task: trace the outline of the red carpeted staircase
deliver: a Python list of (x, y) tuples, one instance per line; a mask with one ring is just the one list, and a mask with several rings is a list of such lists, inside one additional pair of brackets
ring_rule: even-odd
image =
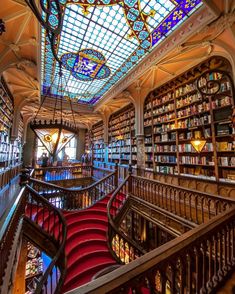
[(109, 199), (109, 195), (91, 207), (82, 211), (72, 212), (63, 212), (66, 219), (68, 231), (66, 244), (67, 266), (67, 273), (63, 289), (63, 293), (90, 281), (95, 274), (107, 267), (108, 267), (117, 263), (109, 251), (107, 243), (107, 238), (106, 234), (108, 226), (107, 211), (107, 203)]

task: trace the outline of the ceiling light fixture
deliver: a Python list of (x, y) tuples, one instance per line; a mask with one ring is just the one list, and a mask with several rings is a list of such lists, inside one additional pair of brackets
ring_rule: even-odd
[[(68, 86), (63, 76), (61, 66), (58, 75), (55, 79), (60, 81), (57, 86), (52, 83), (47, 92), (49, 94), (44, 96), (41, 104), (36, 114), (34, 119), (31, 123), (30, 126), (47, 150), (52, 157), (54, 162), (56, 156), (69, 141), (77, 134), (78, 134), (78, 130), (76, 126), (74, 114), (71, 101), (69, 98), (69, 103), (73, 119), (73, 123), (69, 122), (66, 118), (63, 112), (63, 108), (64, 94), (68, 95), (66, 87)], [(46, 99), (50, 97), (51, 89), (52, 87), (56, 87), (56, 93), (57, 93), (53, 109), (52, 110), (52, 118), (44, 120), (38, 118), (39, 116), (43, 118), (43, 109), (41, 112), (41, 116), (39, 115), (43, 105), (45, 103)]]

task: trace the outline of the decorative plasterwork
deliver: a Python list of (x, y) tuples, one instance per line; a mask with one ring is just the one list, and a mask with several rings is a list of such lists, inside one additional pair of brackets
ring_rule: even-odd
[(181, 44), (194, 34), (202, 29), (203, 26), (205, 26), (217, 17), (217, 15), (206, 7), (202, 7), (194, 14), (181, 26), (171, 35), (161, 43), (141, 62), (140, 62), (139, 66), (126, 75), (124, 79), (119, 82), (100, 100), (95, 107), (97, 110), (103, 103), (116, 96), (122, 91), (126, 89), (130, 85), (140, 77), (149, 69), (154, 65), (158, 64), (163, 57), (172, 50)]

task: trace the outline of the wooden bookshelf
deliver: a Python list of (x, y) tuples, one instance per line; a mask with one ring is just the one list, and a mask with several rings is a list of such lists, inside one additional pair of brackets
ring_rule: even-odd
[(7, 88), (3, 79), (1, 79), (0, 84), (0, 171), (6, 169), (10, 163), (10, 157), (9, 157), (11, 149), (10, 138), (10, 131), (12, 126), (13, 120), (13, 116), (14, 108), (12, 96), (11, 96), (9, 91)]
[(93, 160), (96, 161), (101, 161), (103, 162), (105, 157), (105, 153), (104, 136), (104, 128), (103, 121), (101, 121), (92, 126), (92, 134), (93, 152)]
[[(161, 174), (167, 174), (189, 176), (195, 176), (201, 178), (213, 180), (223, 180), (229, 182), (235, 182), (235, 130), (232, 124), (232, 113), (234, 105), (233, 86), (230, 76), (231, 68), (227, 61), (220, 57), (213, 57), (188, 71), (171, 81), (150, 93), (145, 102), (144, 115), (145, 149), (145, 168)], [(206, 144), (201, 153), (196, 152), (190, 142), (194, 138), (203, 136), (206, 140)]]
[(135, 112), (133, 104), (130, 104), (125, 107), (111, 115), (108, 127), (109, 135), (108, 156), (109, 162), (113, 162), (121, 164), (131, 164), (135, 165), (137, 161), (137, 151), (134, 124), (135, 126)]

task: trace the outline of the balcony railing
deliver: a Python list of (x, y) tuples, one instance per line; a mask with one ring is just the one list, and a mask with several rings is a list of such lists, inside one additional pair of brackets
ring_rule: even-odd
[[(32, 234), (35, 234), (35, 230), (40, 230), (44, 237), (51, 241), (48, 244), (53, 246), (55, 253), (50, 264), (44, 273), (37, 286), (35, 293), (59, 293), (60, 288), (63, 283), (65, 272), (65, 265), (66, 261), (64, 251), (67, 229), (65, 221), (61, 212), (29, 186), (22, 188), (11, 209), (0, 230), (0, 287), (1, 293), (9, 293), (10, 289), (9, 289), (12, 271), (19, 248), (18, 247), (18, 242), (21, 237), (22, 228), (28, 223), (33, 227), (31, 237), (33, 240)], [(27, 237), (30, 237), (30, 233), (27, 231)], [(29, 225), (28, 228), (32, 228)]]
[(101, 294), (105, 293), (116, 294), (139, 293), (167, 293), (216, 293), (216, 289), (218, 289), (231, 271), (235, 269), (235, 237), (234, 233), (235, 223), (235, 208), (233, 207), (209, 220), (208, 222), (197, 227), (177, 238), (140, 257), (132, 262), (96, 280), (74, 290), (69, 293), (74, 294)]
[(85, 177), (92, 177), (93, 173), (93, 167), (89, 165), (77, 165), (75, 166), (71, 166), (51, 167), (46, 167), (36, 168), (34, 171), (34, 177), (40, 180), (47, 181), (56, 181), (70, 179), (75, 179)]
[(116, 170), (105, 177), (91, 185), (82, 189), (64, 188), (57, 185), (46, 182), (41, 181), (30, 177), (30, 183), (35, 190), (41, 195), (47, 199), (51, 203), (58, 208), (68, 210), (74, 210), (83, 209), (88, 207), (95, 203), (102, 198), (113, 191), (117, 185), (117, 175)]
[[(87, 293), (93, 294), (110, 293), (114, 294), (125, 293), (173, 293), (211, 293), (220, 287), (223, 281), (235, 267), (235, 201), (214, 195), (163, 184), (159, 182), (142, 178), (129, 174), (124, 181), (116, 190), (108, 203), (109, 234), (110, 247), (121, 261), (128, 264), (102, 277), (71, 292), (80, 294)], [(129, 195), (149, 202), (165, 210), (198, 224), (196, 228), (144, 255), (125, 234), (120, 231), (118, 225), (122, 213)]]
[[(26, 206), (25, 211), (25, 221), (31, 223), (33, 226), (33, 230), (32, 234), (39, 229), (43, 234), (47, 240), (51, 240), (49, 244), (52, 242), (56, 250), (56, 254), (53, 256), (51, 261), (39, 282), (35, 291), (35, 294), (46, 293), (51, 294), (55, 293), (59, 293), (63, 284), (65, 276), (66, 271), (65, 244), (66, 239), (67, 235), (67, 227), (66, 222), (63, 215), (60, 210), (55, 207), (43, 197), (39, 195), (36, 191), (29, 186), (26, 186), (25, 195)], [(32, 235), (26, 232), (27, 237), (32, 239)]]
[(222, 197), (211, 194), (188, 189), (177, 186), (166, 184), (155, 180), (151, 180), (144, 178), (136, 176), (132, 176), (129, 179), (129, 193), (133, 195), (168, 211), (185, 219), (197, 224), (201, 224), (222, 212), (226, 210), (235, 204), (235, 200), (230, 198)]

